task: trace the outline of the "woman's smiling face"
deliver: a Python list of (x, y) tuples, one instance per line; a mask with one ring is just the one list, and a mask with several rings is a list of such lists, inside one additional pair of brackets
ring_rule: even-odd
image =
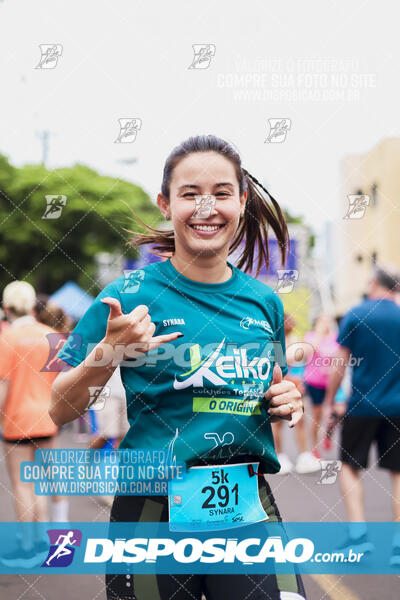
[[(241, 213), (244, 209), (247, 192), (240, 196), (239, 184), (233, 163), (215, 151), (192, 153), (180, 161), (173, 171), (170, 183), (170, 196), (169, 209), (163, 197), (159, 194), (158, 203), (161, 209), (168, 208), (164, 212), (169, 212), (174, 228), (175, 238), (175, 248), (178, 252), (180, 247), (190, 254), (214, 255), (229, 247), (237, 229)], [(195, 208), (195, 197), (199, 195), (210, 195), (215, 196), (215, 206), (202, 217), (196, 217)]]

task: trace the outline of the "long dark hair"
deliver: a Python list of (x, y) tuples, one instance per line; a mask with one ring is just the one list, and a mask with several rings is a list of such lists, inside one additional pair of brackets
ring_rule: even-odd
[[(229, 254), (236, 250), (245, 238), (244, 248), (239, 256), (236, 266), (246, 272), (253, 270), (253, 264), (257, 257), (256, 277), (265, 264), (268, 273), (269, 262), (268, 237), (268, 228), (271, 227), (275, 234), (280, 248), (282, 266), (284, 265), (290, 242), (285, 217), (279, 205), (264, 186), (252, 175), (242, 167), (240, 155), (228, 142), (213, 135), (202, 135), (188, 138), (173, 150), (167, 159), (164, 168), (161, 192), (165, 198), (169, 200), (171, 178), (174, 169), (183, 158), (195, 152), (204, 152), (215, 151), (231, 161), (234, 166), (239, 184), (240, 196), (246, 189), (248, 193), (244, 215), (240, 222), (229, 249)], [(169, 256), (175, 252), (174, 231), (157, 229), (146, 224), (134, 213), (136, 217), (150, 233), (140, 233), (133, 231), (128, 231), (134, 236), (127, 244), (137, 247), (146, 244), (152, 244), (152, 252), (159, 256)], [(265, 198), (258, 188), (263, 189), (270, 201)]]

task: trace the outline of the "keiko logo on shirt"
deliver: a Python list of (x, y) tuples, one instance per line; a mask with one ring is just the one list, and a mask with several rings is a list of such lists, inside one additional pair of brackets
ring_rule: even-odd
[[(233, 349), (233, 355), (229, 356), (219, 356), (225, 340), (225, 337), (218, 346), (218, 347), (201, 361), (199, 344), (190, 347), (191, 369), (179, 377), (175, 376), (173, 387), (178, 390), (186, 388), (191, 386), (196, 387), (204, 387), (204, 379), (216, 386), (226, 386), (232, 378), (249, 378), (264, 380), (268, 379), (271, 368), (271, 363), (270, 358), (264, 357), (254, 357), (250, 362), (248, 361), (246, 349)], [(211, 366), (215, 368), (215, 372), (211, 370)]]

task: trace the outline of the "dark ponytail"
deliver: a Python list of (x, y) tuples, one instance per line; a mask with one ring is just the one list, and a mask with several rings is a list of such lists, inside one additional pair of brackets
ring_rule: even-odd
[[(253, 263), (257, 257), (256, 277), (265, 263), (268, 272), (269, 263), (268, 228), (271, 226), (280, 247), (282, 267), (285, 263), (290, 243), (286, 221), (283, 213), (278, 203), (258, 180), (246, 170), (241, 169), (247, 181), (248, 195), (245, 208), (245, 213), (229, 252), (236, 250), (243, 238), (245, 239), (245, 247), (237, 263), (238, 268), (242, 269), (246, 272), (253, 270)], [(272, 203), (272, 207), (258, 190), (256, 186), (260, 187), (267, 195)]]
[[(182, 159), (194, 152), (206, 152), (213, 151), (219, 153), (233, 163), (239, 184), (239, 192), (241, 196), (246, 189), (248, 193), (244, 215), (241, 219), (236, 233), (229, 249), (229, 254), (236, 250), (244, 239), (244, 248), (237, 261), (237, 267), (246, 272), (251, 272), (257, 258), (256, 277), (265, 264), (268, 273), (269, 262), (268, 237), (268, 229), (270, 225), (274, 232), (280, 248), (282, 266), (284, 265), (289, 247), (289, 235), (284, 215), (278, 203), (258, 180), (241, 166), (241, 160), (239, 155), (229, 143), (212, 135), (191, 137), (175, 148), (167, 159), (164, 168), (161, 192), (165, 198), (169, 199), (170, 185), (173, 170)], [(175, 252), (174, 234), (172, 230), (156, 229), (145, 223), (134, 213), (135, 217), (142, 223), (149, 233), (140, 233), (133, 231), (129, 231), (134, 237), (127, 244), (137, 247), (147, 244), (153, 244), (152, 252), (160, 257), (170, 256)], [(257, 186), (267, 194), (267, 198), (258, 190)]]

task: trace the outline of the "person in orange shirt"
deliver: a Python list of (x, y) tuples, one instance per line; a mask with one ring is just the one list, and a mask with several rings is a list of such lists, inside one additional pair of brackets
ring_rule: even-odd
[[(42, 294), (37, 294), (33, 314), (38, 322), (48, 326), (62, 335), (57, 342), (57, 346), (62, 346), (68, 336), (73, 328), (73, 320), (58, 306), (51, 302), (48, 295)], [(50, 513), (52, 522), (68, 522), (68, 517), (69, 503), (67, 497), (56, 495), (50, 496)], [(52, 370), (51, 362), (56, 362), (55, 356), (53, 360), (48, 362), (46, 366), (47, 370)]]
[(0, 308), (0, 334), (6, 330), (10, 325), (5, 319), (4, 310), (3, 312)]
[[(55, 333), (53, 329), (36, 321), (33, 314), (36, 297), (34, 288), (26, 282), (14, 281), (5, 287), (3, 293), (3, 309), (11, 326), (0, 335), (0, 413), (2, 420), (2, 434), (6, 466), (11, 482), (15, 508), (18, 521), (25, 522), (42, 522), (47, 520), (47, 496), (35, 495), (33, 483), (22, 482), (20, 478), (20, 465), (22, 461), (34, 461), (34, 450), (53, 448), (58, 428), (48, 414), (50, 403), (51, 387), (57, 373), (42, 371), (49, 355), (49, 343), (46, 334)], [(42, 549), (30, 539), (21, 538), (21, 547), (15, 552), (15, 556), (2, 556), (2, 562), (8, 560), (10, 565), (20, 566), (16, 563), (21, 560), (24, 564), (34, 564), (35, 558)]]

